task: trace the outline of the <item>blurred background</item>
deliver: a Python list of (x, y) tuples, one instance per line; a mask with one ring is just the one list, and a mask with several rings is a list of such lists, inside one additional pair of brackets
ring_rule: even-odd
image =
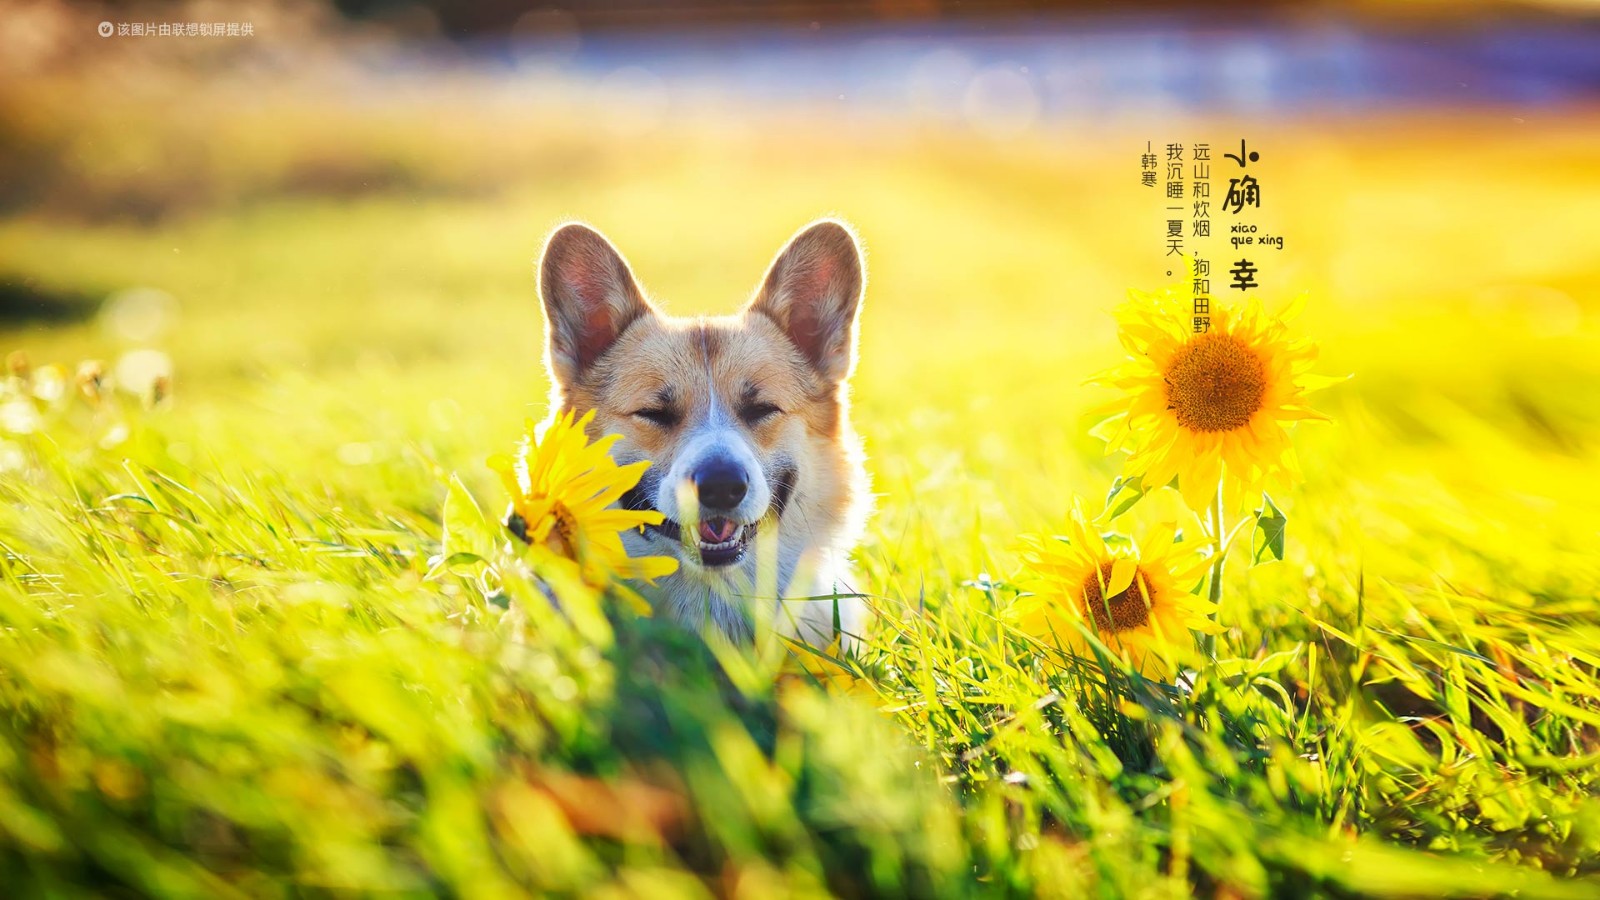
[[(544, 235), (565, 218), (584, 218), (614, 238), (654, 296), (674, 313), (730, 311), (743, 301), (782, 240), (814, 216), (836, 213), (856, 223), (868, 247), (870, 278), (857, 397), (881, 492), (1016, 523), (1059, 514), (1072, 492), (1096, 496), (1109, 472), (1080, 417), (1100, 396), (1081, 382), (1119, 356), (1109, 312), (1129, 289), (1168, 285), (1163, 202), (1139, 182), (1140, 154), (1172, 142), (1258, 150), (1263, 201), (1254, 222), (1286, 243), (1261, 257), (1261, 296), (1271, 307), (1308, 293), (1303, 329), (1325, 346), (1324, 372), (1358, 374), (1326, 399), (1342, 426), (1307, 435), (1308, 467), (1336, 488), (1368, 461), (1383, 485), (1429, 483), (1456, 497), (1513, 497), (1532, 522), (1551, 497), (1586, 504), (1563, 487), (1592, 461), (1597, 424), (1600, 150), (1600, 23), (1593, 3), (1220, 3), (1194, 4), (862, 2), (404, 2), (93, 3), (11, 2), (0, 19), (0, 343), (37, 363), (99, 357), (130, 392), (164, 376), (196, 442), (252, 447), (267, 465), (306, 469), (385, 501), (432, 507), (436, 487), (405, 474), (420, 459), (482, 479), (481, 458), (542, 412), (541, 329), (532, 266)], [(1219, 259), (1229, 252), (1219, 234), (1190, 248)]]

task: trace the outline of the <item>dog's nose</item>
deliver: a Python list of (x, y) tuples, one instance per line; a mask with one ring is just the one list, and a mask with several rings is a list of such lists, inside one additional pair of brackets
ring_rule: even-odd
[(693, 477), (701, 507), (711, 510), (729, 511), (738, 506), (747, 493), (748, 485), (743, 469), (726, 459), (712, 459), (702, 464), (694, 473)]

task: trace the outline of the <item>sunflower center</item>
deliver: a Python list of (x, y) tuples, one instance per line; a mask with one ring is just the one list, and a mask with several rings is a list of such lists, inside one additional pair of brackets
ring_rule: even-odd
[(1137, 570), (1128, 588), (1108, 598), (1104, 597), (1101, 585), (1110, 583), (1113, 566), (1112, 562), (1104, 562), (1097, 573), (1091, 573), (1084, 583), (1083, 590), (1085, 610), (1091, 617), (1098, 633), (1116, 633), (1138, 628), (1149, 622), (1149, 611), (1139, 587), (1142, 575)]
[(1175, 353), (1164, 374), (1166, 399), (1179, 425), (1194, 432), (1224, 432), (1243, 427), (1262, 405), (1267, 386), (1265, 366), (1261, 357), (1239, 338), (1211, 331), (1187, 343)]

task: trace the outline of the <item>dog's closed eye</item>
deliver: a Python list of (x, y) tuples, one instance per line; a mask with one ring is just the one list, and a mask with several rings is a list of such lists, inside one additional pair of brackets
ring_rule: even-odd
[(632, 412), (633, 416), (647, 421), (661, 428), (672, 428), (679, 424), (681, 417), (676, 410), (665, 407), (648, 407)]
[(739, 416), (747, 425), (754, 426), (766, 420), (783, 412), (781, 408), (770, 403), (757, 401), (744, 404), (739, 408)]

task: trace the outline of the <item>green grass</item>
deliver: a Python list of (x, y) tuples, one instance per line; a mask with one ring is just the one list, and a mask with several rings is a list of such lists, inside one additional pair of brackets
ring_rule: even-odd
[[(1126, 288), (1159, 285), (1158, 210), (1136, 185), (1132, 135), (1050, 136), (1002, 147), (934, 131), (834, 133), (804, 120), (687, 122), (650, 137), (646, 154), (573, 126), (570, 109), (529, 125), (418, 99), (380, 113), (316, 105), (286, 89), (254, 111), (149, 132), (121, 155), (69, 157), (77, 193), (32, 198), (0, 223), (0, 271), (40, 292), (77, 296), (151, 285), (172, 293), (181, 312), (158, 342), (177, 367), (172, 400), (148, 411), (132, 395), (64, 404), (30, 433), (0, 434), (0, 877), (14, 894), (274, 895), (360, 891), (498, 894), (1186, 895), (1593, 896), (1600, 887), (1600, 615), (1596, 615), (1600, 338), (1586, 216), (1600, 195), (1569, 122), (1510, 136), (1490, 118), (1273, 134), (1272, 225), (1289, 237), (1269, 299), (1312, 293), (1299, 327), (1325, 346), (1323, 371), (1356, 376), (1318, 399), (1336, 423), (1297, 431), (1307, 481), (1280, 501), (1290, 520), (1284, 563), (1230, 562), (1222, 664), (1182, 692), (1063, 657), (1007, 629), (1017, 533), (1059, 528), (1075, 494), (1094, 505), (1116, 473), (1082, 418), (1105, 395), (1080, 383), (1119, 355), (1108, 311)], [(609, 232), (673, 311), (727, 311), (743, 300), (779, 242), (812, 215), (846, 215), (868, 242), (870, 282), (855, 400), (880, 506), (857, 562), (881, 617), (850, 692), (774, 674), (782, 656), (726, 656), (692, 636), (575, 594), (557, 616), (493, 561), (431, 572), (445, 540), (489, 541), (472, 512), (505, 502), (483, 462), (544, 408), (531, 263), (542, 235), (567, 215)], [(12, 328), (3, 339), (41, 363), (117, 357), (130, 346), (94, 320)], [(153, 189), (159, 219), (119, 222), (106, 211), (173, 134), (206, 190)], [(162, 118), (159, 99), (137, 95), (112, 111), (84, 102), (62, 128), (79, 136)], [(326, 171), (382, 171), (398, 158), (408, 177), (332, 194)], [(1129, 514), (1138, 523), (1176, 512), (1170, 498), (1152, 497)], [(199, 92), (193, 116), (228, 109), (227, 95)], [(453, 474), (475, 498), (444, 512)], [(87, 96), (95, 87), (65, 85), (32, 98)]]

